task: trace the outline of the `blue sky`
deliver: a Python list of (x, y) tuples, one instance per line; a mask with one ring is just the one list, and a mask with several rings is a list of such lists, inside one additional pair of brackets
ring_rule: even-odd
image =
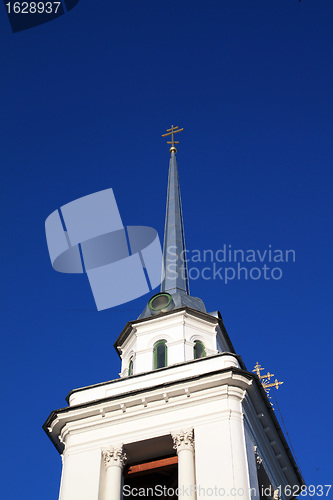
[(285, 382), (276, 394), (301, 470), (308, 485), (332, 484), (332, 403), (330, 395), (332, 272), (332, 194), (333, 40), (331, 0), (247, 0), (107, 1), (82, 0), (67, 14), (38, 27), (12, 34), (4, 7), (0, 12), (2, 115), (1, 123), (2, 223), (2, 295), (1, 306), (3, 407), (2, 444), (4, 463), (1, 496), (8, 499), (57, 500), (62, 462), (41, 427), (51, 410), (67, 405), (64, 398), (71, 389), (119, 377), (120, 363), (112, 345), (127, 321), (136, 319), (149, 299), (149, 295), (115, 308), (97, 313), (86, 277), (55, 273), (50, 264), (43, 225), (47, 216), (62, 205), (87, 194), (113, 187), (124, 224), (153, 226), (163, 236), (169, 153), (161, 134), (173, 124), (184, 127), (177, 157), (181, 184), (187, 248), (220, 250), (225, 243), (235, 249), (295, 249), (296, 261), (282, 264), (283, 275), (280, 280), (192, 280), (191, 293), (204, 299), (208, 311), (221, 310), (230, 338), (250, 371), (257, 361)]

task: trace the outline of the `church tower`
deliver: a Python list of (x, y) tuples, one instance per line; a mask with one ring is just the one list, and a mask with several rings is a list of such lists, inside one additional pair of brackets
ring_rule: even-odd
[(208, 313), (202, 300), (190, 295), (183, 220), (174, 135), (182, 130), (172, 126), (164, 136), (170, 136), (171, 140), (163, 257), (161, 292), (152, 297), (138, 319), (128, 322), (114, 344), (121, 360), (120, 378), (90, 386), (72, 390), (67, 397), (68, 406), (52, 412), (43, 427), (61, 455), (63, 464), (59, 500), (117, 500), (141, 496), (174, 499), (183, 497), (195, 500), (204, 497), (232, 497), (246, 500), (268, 498), (290, 499), (297, 496), (297, 492), (304, 482), (278, 423), (271, 405), (257, 375), (247, 370), (241, 358), (234, 350), (219, 312)]

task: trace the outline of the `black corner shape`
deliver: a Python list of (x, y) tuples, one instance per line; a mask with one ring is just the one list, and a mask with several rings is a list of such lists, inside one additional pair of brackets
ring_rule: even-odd
[(65, 2), (66, 10), (68, 11), (75, 7), (79, 2), (81, 0), (64, 0)]
[[(78, 4), (80, 0), (39, 0), (33, 1), (29, 0), (25, 1), (9, 0), (3, 0), (11, 27), (13, 33), (29, 29), (53, 20), (61, 16), (67, 11), (71, 10)], [(65, 12), (64, 4), (66, 8)]]

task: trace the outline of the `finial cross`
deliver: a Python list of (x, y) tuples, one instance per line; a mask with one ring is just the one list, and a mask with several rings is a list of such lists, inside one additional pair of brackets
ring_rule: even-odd
[(271, 387), (275, 387), (277, 389), (280, 387), (278, 386), (284, 383), (280, 382), (276, 379), (275, 378), (275, 382), (271, 383), (270, 380), (274, 375), (269, 372), (265, 375), (261, 375), (260, 371), (264, 370), (258, 362), (257, 362), (254, 368), (253, 372), (257, 372), (256, 373), (259, 379), (269, 398), (270, 400), (271, 398), (269, 393)]
[(180, 130), (178, 126), (174, 127), (173, 124), (170, 129), (167, 129), (167, 133), (163, 134), (162, 137), (166, 137), (171, 135), (171, 141), (167, 141), (167, 144), (171, 144), (170, 152), (174, 151), (175, 152), (177, 151), (175, 145), (175, 144), (179, 144), (179, 141), (175, 141), (174, 138), (174, 134), (175, 134), (184, 130), (182, 127)]

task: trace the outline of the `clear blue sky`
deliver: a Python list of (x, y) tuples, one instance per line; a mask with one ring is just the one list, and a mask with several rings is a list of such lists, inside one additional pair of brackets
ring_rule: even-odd
[(237, 353), (241, 354), (250, 371), (257, 361), (285, 383), (276, 393), (301, 470), (308, 484), (332, 484), (332, 401), (331, 397), (332, 319), (332, 234), (333, 2), (329, 0), (206, 0), (147, 0), (107, 1), (81, 0), (72, 11), (49, 23), (13, 35), (4, 8), (0, 12), (1, 75), (2, 269), (1, 329), (2, 335), (2, 468), (1, 497), (10, 500), (57, 500), (62, 460), (41, 427), (51, 410), (67, 405), (64, 398), (71, 389), (119, 377), (120, 363), (112, 345), (127, 321), (137, 319), (150, 296), (98, 313), (86, 277), (55, 273), (50, 264), (44, 233), (44, 220), (55, 208), (80, 197), (112, 186), (125, 224), (153, 226), (163, 235), (169, 153), (161, 134), (172, 124), (184, 127), (177, 157), (181, 184), (187, 248), (219, 250), (225, 244), (237, 249), (295, 249), (297, 262), (283, 264), (282, 280), (235, 280), (227, 284), (219, 280), (193, 280), (191, 293), (204, 299), (208, 311), (220, 310)]

